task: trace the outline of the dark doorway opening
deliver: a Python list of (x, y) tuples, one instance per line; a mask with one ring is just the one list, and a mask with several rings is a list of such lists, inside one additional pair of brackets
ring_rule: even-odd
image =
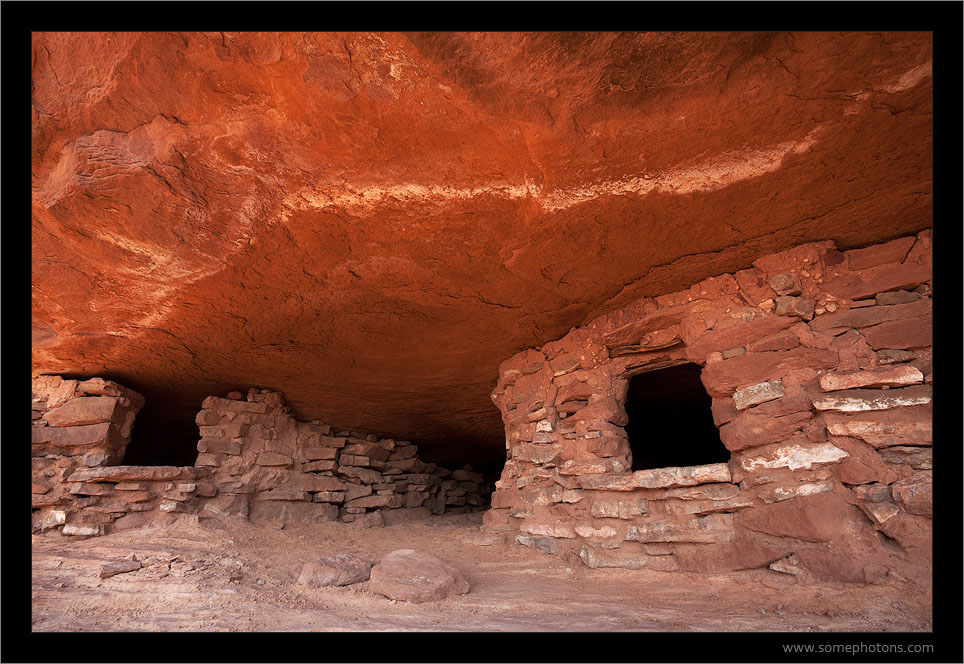
[(148, 401), (136, 417), (131, 432), (130, 442), (120, 465), (138, 465), (193, 466), (198, 456), (197, 444), (199, 439), (199, 431), (193, 417), (177, 417), (156, 408)]
[(625, 408), (629, 420), (626, 429), (632, 454), (632, 471), (675, 466), (688, 466), (727, 462), (731, 455), (721, 441), (719, 431), (713, 421), (710, 398), (700, 380), (701, 366), (688, 363), (635, 375), (630, 381)]

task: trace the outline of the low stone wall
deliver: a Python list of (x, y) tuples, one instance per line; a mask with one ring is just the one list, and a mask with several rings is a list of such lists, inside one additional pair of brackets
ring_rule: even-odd
[(122, 459), (129, 443), (134, 419), (145, 402), (141, 395), (114, 382), (97, 378), (81, 381), (64, 379), (58, 376), (35, 376), (32, 381), (32, 490), (33, 528), (35, 532), (56, 532), (68, 535), (103, 535), (113, 523), (130, 514), (144, 512), (162, 512), (186, 509), (185, 502), (192, 500), (196, 488), (193, 481), (208, 471), (182, 468), (116, 466)]
[(202, 436), (196, 466), (210, 468), (218, 495), (203, 500), (200, 514), (246, 516), (255, 519), (283, 519), (307, 522), (341, 520), (349, 523), (376, 509), (388, 520), (402, 518), (406, 509), (410, 516), (480, 509), (486, 505), (490, 487), (484, 484), (482, 475), (467, 468), (453, 471), (418, 459), (416, 444), (346, 431), (336, 431), (322, 421), (300, 422), (292, 418), (279, 393), (251, 388), (245, 396), (238, 392), (229, 393), (228, 398), (208, 397), (196, 419)]
[[(790, 574), (857, 582), (871, 582), (890, 572), (924, 578), (929, 574), (931, 523), (931, 261), (930, 231), (877, 246), (840, 253), (831, 242), (812, 243), (758, 259), (750, 269), (705, 280), (684, 291), (639, 300), (594, 320), (557, 341), (520, 353), (503, 363), (493, 398), (504, 419), (508, 459), (485, 517), (485, 529), (514, 536), (516, 542), (552, 553), (577, 555), (590, 566), (706, 571), (768, 566)], [(688, 362), (699, 364), (722, 441), (732, 454), (728, 463), (632, 472), (624, 406), (630, 377), (636, 374)], [(685, 439), (652, 443), (686, 445)]]
[(220, 516), (307, 522), (340, 520), (348, 523), (373, 512), (374, 523), (486, 508), (491, 487), (483, 482), (483, 476), (467, 467), (455, 471), (419, 460), (416, 444), (332, 429), (321, 422), (303, 423), (294, 419), (278, 393), (253, 388), (246, 396), (234, 391), (228, 398), (208, 397), (196, 419), (200, 429), (199, 453), (194, 467), (152, 466), (121, 466), (136, 414), (145, 403), (142, 396), (116, 383), (96, 378), (84, 381), (65, 380), (58, 376), (39, 376), (33, 378), (32, 480), (33, 531), (37, 533), (92, 536), (148, 524)]

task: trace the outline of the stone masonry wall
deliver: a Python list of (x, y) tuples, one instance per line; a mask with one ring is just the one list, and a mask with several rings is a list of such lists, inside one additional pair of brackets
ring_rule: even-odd
[(33, 380), (32, 481), (33, 531), (69, 535), (103, 535), (110, 529), (141, 522), (151, 513), (157, 517), (168, 512), (189, 511), (198, 486), (196, 481), (208, 471), (194, 468), (119, 466), (128, 445), (135, 417), (145, 402), (141, 395), (114, 382), (97, 378), (81, 381), (64, 379), (58, 376), (35, 376)]
[(228, 398), (208, 397), (196, 419), (201, 432), (197, 467), (211, 468), (218, 495), (203, 500), (200, 514), (246, 516), (255, 519), (283, 519), (299, 521), (354, 521), (376, 510), (387, 520), (414, 516), (479, 509), (485, 505), (490, 487), (484, 484), (482, 476), (467, 467), (454, 471), (417, 459), (417, 446), (407, 441), (399, 441), (346, 431), (334, 431), (330, 425), (317, 421), (307, 423), (294, 420), (278, 393), (251, 388), (245, 397), (239, 392), (229, 393)]
[(129, 444), (134, 418), (145, 402), (141, 395), (114, 382), (96, 378), (84, 381), (65, 380), (58, 376), (38, 376), (33, 378), (32, 497), (34, 533), (91, 536), (148, 524), (221, 516), (307, 522), (340, 520), (348, 523), (365, 516), (369, 523), (383, 523), (437, 514), (483, 509), (492, 487), (468, 466), (455, 471), (419, 460), (415, 444), (345, 431), (333, 432), (328, 424), (297, 422), (284, 405), (281, 394), (252, 388), (245, 401), (239, 392), (230, 393), (228, 398), (208, 397), (196, 419), (200, 429), (199, 453), (194, 467), (119, 465)]
[[(508, 459), (485, 517), (485, 528), (546, 552), (577, 556), (589, 566), (713, 571), (767, 566), (788, 574), (855, 582), (872, 582), (889, 573), (922, 579), (929, 575), (931, 523), (931, 234), (927, 232), (875, 246), (840, 253), (830, 241), (807, 244), (757, 260), (749, 269), (704, 280), (687, 290), (638, 301), (598, 318), (540, 349), (527, 349), (503, 363), (493, 398), (504, 418)], [(631, 450), (624, 430), (627, 383), (634, 374), (688, 362), (699, 364), (722, 441), (732, 454), (728, 463), (631, 472)], [(645, 445), (685, 445), (687, 440), (651, 440)]]

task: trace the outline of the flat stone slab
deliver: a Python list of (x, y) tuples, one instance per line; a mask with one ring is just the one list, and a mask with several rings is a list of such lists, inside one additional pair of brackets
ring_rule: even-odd
[(316, 561), (305, 563), (298, 579), (297, 583), (311, 587), (343, 586), (365, 581), (369, 579), (372, 567), (372, 562), (350, 554), (338, 554), (338, 555), (322, 557)]
[(830, 393), (813, 399), (813, 406), (820, 411), (855, 412), (872, 411), (928, 404), (931, 403), (932, 388), (925, 384), (901, 389), (881, 390), (852, 390)]
[(469, 585), (457, 568), (430, 554), (409, 549), (402, 549), (390, 553), (371, 569), (370, 582), (370, 590), (395, 600), (411, 601), (417, 603), (440, 600), (455, 594), (466, 594), (469, 590)]
[(750, 386), (736, 391), (733, 396), (737, 410), (742, 410), (751, 406), (773, 400), (784, 396), (784, 390), (782, 382), (778, 380), (772, 380)]
[(141, 563), (137, 561), (125, 560), (107, 564), (102, 567), (99, 574), (99, 578), (108, 578), (119, 574), (126, 573), (138, 570), (142, 567)]
[(182, 467), (168, 466), (108, 466), (97, 468), (82, 468), (75, 471), (66, 479), (70, 482), (93, 482), (108, 481), (121, 482), (142, 480), (147, 481), (185, 480), (196, 479), (207, 476), (208, 470), (187, 466)]
[(808, 469), (814, 466), (836, 463), (851, 455), (845, 451), (828, 442), (805, 445), (788, 445), (778, 447), (761, 456), (744, 458), (741, 462), (741, 466), (748, 471), (754, 471), (758, 469), (771, 469), (786, 467), (791, 470)]
[(118, 405), (118, 398), (104, 396), (74, 398), (57, 408), (48, 411), (44, 419), (53, 427), (67, 427), (97, 424), (112, 421)]
[(905, 365), (890, 368), (841, 373), (829, 373), (821, 376), (819, 382), (822, 390), (826, 392), (859, 388), (878, 387), (886, 386), (891, 387), (919, 384), (924, 382), (924, 376), (916, 367)]
[(637, 471), (633, 473), (615, 475), (607, 474), (582, 476), (577, 478), (582, 488), (589, 489), (620, 491), (629, 491), (640, 488), (662, 488), (692, 486), (708, 483), (729, 483), (732, 479), (728, 464), (723, 463), (695, 466), (670, 467)]

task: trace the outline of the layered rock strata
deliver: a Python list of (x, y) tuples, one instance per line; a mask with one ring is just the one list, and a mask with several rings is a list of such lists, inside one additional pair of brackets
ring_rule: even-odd
[[(507, 459), (483, 528), (514, 537), (516, 542), (545, 552), (576, 555), (591, 567), (652, 568), (662, 570), (718, 570), (760, 567), (842, 581), (871, 582), (888, 573), (925, 576), (930, 561), (931, 513), (931, 234), (927, 232), (859, 250), (839, 252), (831, 241), (810, 243), (757, 259), (751, 268), (701, 281), (687, 290), (641, 299), (598, 318), (541, 348), (523, 351), (503, 363), (492, 399), (501, 411), (505, 426)], [(683, 363), (702, 365), (701, 380), (712, 400), (712, 417), (731, 456), (728, 463), (631, 471), (631, 448), (625, 432), (627, 383), (633, 375)], [(685, 440), (633, 441), (641, 445), (686, 445)]]

